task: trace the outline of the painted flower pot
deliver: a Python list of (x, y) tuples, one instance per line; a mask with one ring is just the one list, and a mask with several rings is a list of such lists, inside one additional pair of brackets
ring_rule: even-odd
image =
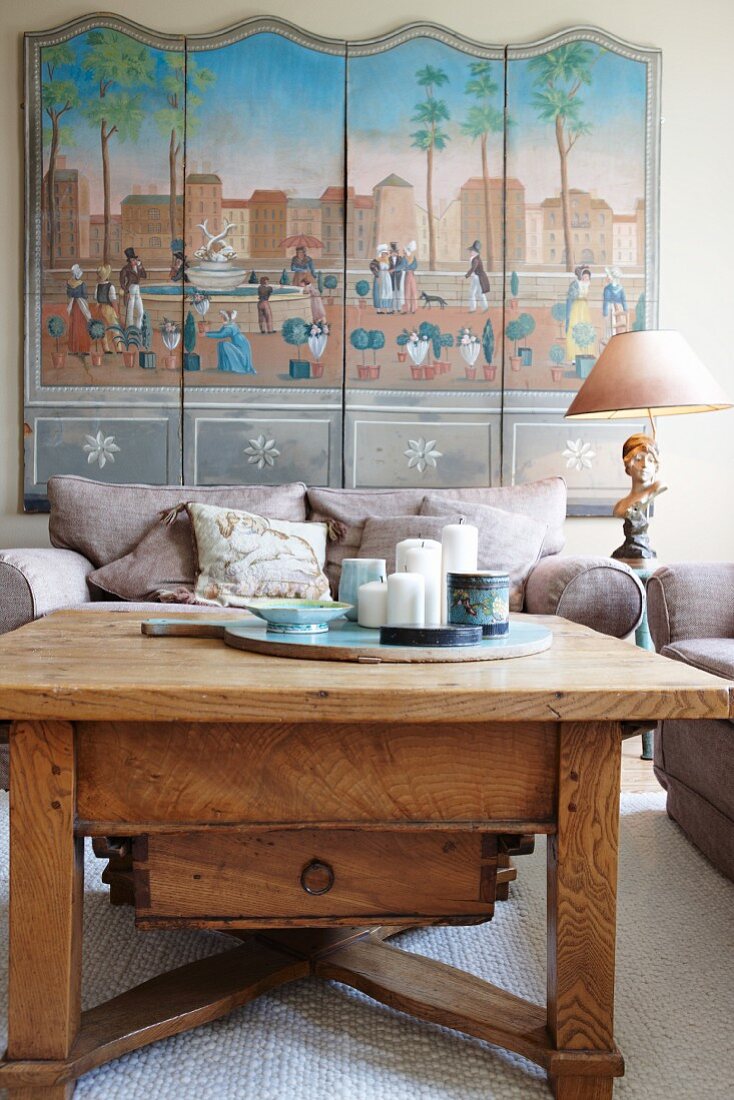
[(476, 380), (477, 371), (476, 367), (465, 366), (465, 375), (468, 380)]
[(586, 379), (589, 375), (596, 361), (596, 357), (592, 355), (577, 354), (575, 358), (576, 371), (578, 378)]
[(398, 362), (403, 363), (407, 360), (407, 353), (403, 351), (397, 353)]
[(206, 332), (208, 328), (208, 323), (204, 320), (199, 320), (197, 323), (197, 328), (199, 333), (202, 334)]
[(424, 368), (423, 367), (425, 380), (431, 380), (435, 378), (436, 370), (435, 365), (431, 364), (426, 364)]
[(380, 365), (373, 365), (368, 368), (369, 372), (368, 376), (370, 380), (375, 380), (379, 378), (381, 369)]
[(552, 379), (554, 382), (558, 382), (562, 381), (563, 377), (564, 371), (562, 367), (552, 367), (551, 370)]
[(371, 377), (370, 372), (372, 368), (366, 365), (358, 365), (357, 370), (359, 380), (367, 380)]
[(123, 351), (122, 354), (123, 366), (127, 368), (132, 368), (135, 364), (135, 351)]
[(523, 366), (528, 367), (532, 366), (532, 360), (533, 356), (532, 349), (528, 347), (520, 347), (518, 350)]
[(510, 356), (510, 363), (512, 371), (519, 372), (522, 366), (522, 358), (518, 355), (516, 356)]
[[(139, 354), (139, 364), (142, 369), (156, 369), (156, 353), (151, 351), (142, 350)], [(186, 352), (184, 358), (186, 359)]]
[(60, 369), (64, 367), (66, 362), (66, 352), (52, 352), (52, 364), (55, 369)]
[(103, 357), (102, 353), (98, 352), (90, 352), (90, 362), (93, 367), (97, 367), (101, 366), (103, 361)]
[(164, 369), (173, 371), (178, 370), (178, 357), (174, 355), (163, 356), (163, 365)]
[(485, 365), (483, 368), (484, 378), (488, 381), (494, 381), (496, 377), (496, 373), (497, 369), (495, 365)]
[(324, 364), (319, 361), (314, 361), (312, 365), (311, 374), (311, 378), (320, 378), (323, 376), (324, 368)]
[(309, 360), (289, 359), (289, 375), (291, 379), (307, 379), (311, 377), (310, 371), (311, 365)]
[(424, 367), (412, 365), (410, 369), (412, 379), (417, 380), (422, 380), (423, 376)]
[(201, 366), (200, 361), (200, 355), (195, 352), (184, 352), (183, 361), (183, 367), (185, 371), (199, 371)]

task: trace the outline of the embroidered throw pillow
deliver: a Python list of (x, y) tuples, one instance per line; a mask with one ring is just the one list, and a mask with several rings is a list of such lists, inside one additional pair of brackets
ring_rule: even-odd
[(330, 601), (329, 584), (323, 570), (326, 551), (327, 525), (320, 523), (301, 523), (269, 519), (253, 513), (191, 502), (187, 506), (195, 541), (198, 573), (195, 590), (196, 599), (202, 602), (238, 606), (255, 597), (321, 599)]

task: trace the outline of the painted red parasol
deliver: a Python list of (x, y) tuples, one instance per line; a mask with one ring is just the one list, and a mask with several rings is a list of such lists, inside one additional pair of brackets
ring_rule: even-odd
[(288, 237), (281, 241), (281, 247), (292, 248), (296, 248), (300, 247), (307, 248), (323, 248), (323, 242), (315, 236), (303, 234), (299, 234)]

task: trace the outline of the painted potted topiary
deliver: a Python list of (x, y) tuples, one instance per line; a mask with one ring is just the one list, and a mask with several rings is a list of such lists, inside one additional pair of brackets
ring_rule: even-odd
[(596, 337), (595, 327), (587, 322), (578, 322), (571, 330), (572, 337), (577, 346), (582, 349), (582, 353), (577, 353), (575, 359), (577, 377), (584, 379), (588, 377), (596, 361), (596, 355), (584, 353), (583, 349), (589, 348), (594, 344)]
[(632, 326), (632, 331), (644, 331), (646, 328), (646, 298), (644, 292), (639, 295), (635, 308), (635, 319)]
[(328, 341), (329, 331), (327, 322), (320, 320), (312, 322), (309, 328), (308, 343), (309, 349), (314, 358), (311, 370), (311, 377), (315, 378), (319, 378), (323, 376), (324, 366), (322, 359)]
[(90, 352), (90, 360), (91, 366), (98, 367), (102, 365), (103, 359), (103, 353), (100, 349), (100, 341), (104, 338), (105, 332), (105, 326), (103, 322), (97, 319), (90, 319), (87, 324), (88, 332), (91, 340), (94, 344), (95, 350)]
[(132, 368), (135, 364), (135, 353), (134, 348), (140, 349), (142, 345), (141, 329), (134, 325), (126, 326), (115, 324), (107, 327), (107, 331), (114, 333), (115, 342), (124, 345), (124, 351), (122, 352), (123, 366), (127, 368)]
[(476, 361), (479, 355), (481, 348), (480, 340), (472, 331), (471, 327), (462, 327), (459, 331), (457, 338), (457, 343), (461, 356), (465, 363), (465, 373), (467, 380), (475, 380), (477, 372)]
[(363, 279), (357, 281), (355, 285), (355, 291), (358, 298), (358, 307), (361, 309), (365, 303), (365, 300), (370, 293), (371, 288), (369, 282)]
[[(405, 330), (396, 337), (396, 343), (399, 348), (405, 349), (410, 337), (408, 331)], [(407, 350), (399, 350), (397, 354), (398, 362), (403, 363), (407, 360)]]
[[(522, 328), (522, 339), (528, 337), (535, 329), (536, 323), (533, 317), (529, 314), (524, 312), (517, 319)], [(517, 349), (521, 359), (523, 366), (532, 366), (532, 349), (526, 346), (522, 346)]]
[[(282, 325), (281, 334), (286, 343), (299, 349), (308, 341), (311, 326), (300, 317), (293, 317), (285, 320)], [(289, 360), (289, 375), (291, 379), (307, 379), (311, 377), (311, 366), (308, 360), (300, 358), (300, 354), (296, 352), (298, 357)]]
[(196, 352), (197, 338), (197, 327), (193, 313), (189, 310), (184, 324), (183, 341), (184, 346), (183, 367), (184, 371), (200, 371), (200, 355)]
[(63, 317), (57, 314), (52, 314), (47, 321), (47, 330), (49, 334), (56, 342), (56, 351), (52, 353), (52, 364), (55, 369), (60, 369), (65, 365), (66, 359), (66, 352), (60, 350), (59, 340), (66, 334), (66, 323)]
[(428, 349), (433, 352), (433, 362), (426, 362), (423, 368), (423, 377), (427, 380), (431, 380), (435, 378), (436, 372), (436, 360), (440, 360), (440, 330), (438, 326), (424, 320), (419, 326), (419, 333), (420, 339), (426, 341)]
[(519, 281), (519, 277), (517, 271), (512, 271), (510, 278), (510, 308), (514, 310), (518, 309)]
[(337, 276), (333, 274), (329, 274), (324, 278), (323, 283), (324, 287), (329, 293), (327, 296), (327, 301), (332, 302), (335, 296), (333, 293), (336, 289), (338, 285), (338, 280)]
[(454, 346), (454, 336), (450, 333), (442, 333), (440, 336), (440, 341), (441, 347), (446, 353), (446, 357), (441, 361), (440, 368), (440, 374), (450, 373), (451, 369), (451, 363), (448, 354), (448, 349)]
[(152, 346), (152, 331), (149, 318), (147, 312), (144, 312), (141, 323), (141, 349), (139, 352), (139, 364), (141, 368), (148, 369), (155, 369), (156, 365), (156, 353), (151, 350)]
[(422, 365), (427, 353), (429, 345), (429, 342), (425, 334), (421, 331), (422, 325), (420, 329), (403, 330), (406, 340), (405, 346), (408, 355), (411, 361), (411, 377), (415, 380), (422, 380), (424, 376), (424, 368)]
[(358, 365), (357, 370), (359, 380), (367, 380), (370, 376), (370, 367), (364, 363), (364, 353), (370, 346), (370, 340), (368, 331), (361, 326), (350, 333), (350, 342), (353, 348), (354, 348), (362, 353), (362, 363)]
[(515, 344), (514, 354), (510, 356), (510, 361), (511, 369), (516, 372), (520, 371), (522, 364), (522, 360), (517, 350), (519, 340), (523, 338), (524, 330), (518, 318), (509, 322), (506, 327), (505, 332), (506, 338)]
[(248, 284), (255, 285), (259, 284), (259, 278), (256, 271), (252, 269), (249, 276), (248, 280)]
[(379, 330), (371, 330), (368, 332), (369, 342), (369, 347), (373, 354), (373, 365), (369, 367), (369, 379), (374, 380), (379, 379), (381, 367), (377, 362), (377, 352), (385, 347), (385, 335), (383, 331)]
[(208, 296), (205, 292), (195, 289), (191, 297), (191, 303), (199, 317), (197, 324), (199, 333), (206, 333), (207, 327), (206, 316), (210, 307), (210, 300)]
[(488, 316), (483, 329), (482, 338), (482, 347), (485, 360), (485, 364), (483, 370), (485, 380), (490, 381), (494, 381), (496, 376), (496, 367), (492, 363), (495, 347), (495, 337), (491, 320)]
[(559, 333), (558, 338), (563, 340), (565, 333), (567, 306), (565, 302), (556, 302), (551, 308), (551, 318), (559, 325)]
[(163, 357), (163, 365), (164, 369), (173, 370), (178, 370), (178, 357), (173, 354), (180, 342), (181, 338), (181, 333), (180, 326), (175, 322), (164, 317), (161, 327), (161, 333), (163, 342), (169, 354)]
[(563, 364), (565, 360), (565, 350), (563, 346), (559, 344), (555, 344), (551, 346), (549, 353), (549, 358), (552, 365), (551, 370), (552, 378), (554, 382), (561, 382), (564, 373)]

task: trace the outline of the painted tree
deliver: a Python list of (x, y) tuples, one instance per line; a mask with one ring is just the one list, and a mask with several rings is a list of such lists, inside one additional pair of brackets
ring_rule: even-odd
[(591, 70), (596, 57), (594, 49), (588, 43), (574, 42), (559, 47), (529, 61), (529, 68), (535, 74), (533, 102), (540, 120), (553, 124), (560, 161), (561, 198), (566, 262), (568, 270), (574, 269), (575, 260), (572, 240), (568, 175), (568, 157), (579, 138), (591, 131), (591, 125), (580, 118), (583, 101), (578, 97), (582, 86), (591, 84)]
[(215, 82), (215, 75), (211, 70), (200, 67), (191, 52), (176, 51), (165, 53), (166, 73), (157, 85), (165, 100), (165, 105), (155, 112), (154, 118), (162, 134), (168, 138), (169, 194), (169, 219), (171, 239), (176, 236), (177, 228), (176, 224), (178, 179), (178, 165), (185, 125), (187, 139), (197, 131), (199, 121), (195, 110), (202, 104), (202, 93)]
[(482, 346), (485, 359), (488, 366), (492, 364), (495, 347), (495, 337), (491, 319), (488, 317), (485, 323), (482, 334)]
[(55, 257), (57, 216), (55, 187), (55, 175), (57, 159), (61, 145), (74, 146), (74, 140), (71, 129), (61, 122), (62, 118), (79, 105), (79, 92), (74, 81), (65, 77), (59, 70), (75, 61), (74, 53), (67, 42), (58, 45), (44, 48), (42, 52), (42, 109), (50, 122), (44, 126), (44, 147), (48, 143), (48, 163), (42, 200), (46, 213), (46, 228), (48, 236), (48, 260), (50, 268), (55, 266)]
[(103, 246), (103, 259), (106, 264), (110, 258), (111, 201), (109, 143), (115, 134), (120, 141), (136, 140), (145, 116), (139, 89), (153, 84), (153, 54), (148, 46), (137, 42), (121, 32), (107, 29), (90, 31), (86, 40), (88, 50), (82, 61), (82, 67), (92, 74), (97, 85), (97, 97), (89, 100), (84, 112), (89, 122), (99, 129), (102, 165), (104, 231)]
[(434, 94), (435, 90), (448, 82), (448, 76), (442, 69), (429, 65), (415, 72), (418, 85), (425, 89), (425, 99), (415, 105), (415, 114), (411, 117), (411, 121), (418, 123), (421, 128), (411, 134), (413, 146), (426, 152), (427, 175), (426, 180), (426, 202), (428, 221), (429, 259), (429, 268), (436, 269), (436, 241), (435, 236), (433, 190), (434, 151), (444, 149), (450, 139), (448, 134), (441, 127), (441, 123), (449, 120), (450, 114), (445, 101), (436, 98)]
[(476, 102), (468, 110), (466, 118), (461, 127), (463, 133), (475, 140), (479, 140), (480, 146), (484, 202), (485, 238), (485, 253), (488, 269), (492, 269), (495, 259), (492, 220), (492, 210), (488, 147), (490, 134), (503, 132), (505, 123), (504, 111), (494, 103), (500, 86), (492, 79), (490, 62), (484, 61), (477, 61), (470, 64), (471, 78), (466, 85), (465, 93), (474, 97)]

